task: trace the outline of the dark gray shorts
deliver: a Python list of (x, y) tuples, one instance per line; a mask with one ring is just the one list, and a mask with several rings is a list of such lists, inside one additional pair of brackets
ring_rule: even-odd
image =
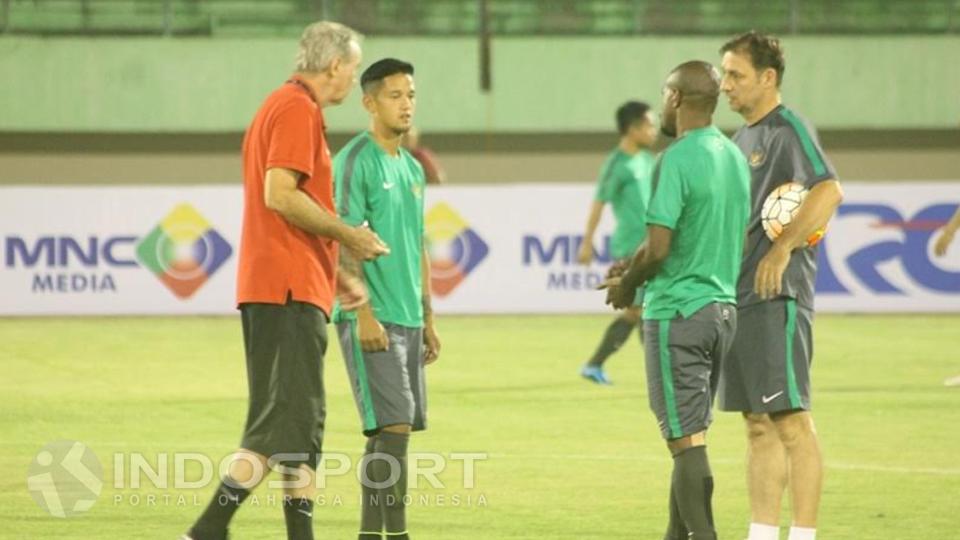
[(650, 406), (657, 418), (663, 436), (667, 441), (704, 431), (712, 421), (712, 404), (721, 365), (733, 339), (737, 326), (737, 315), (735, 307), (729, 304), (712, 303), (704, 307), (687, 319), (679, 316), (671, 320), (644, 320), (646, 368)]
[(412, 328), (387, 323), (383, 323), (389, 339), (389, 350), (377, 352), (364, 352), (361, 347), (356, 320), (348, 320), (337, 324), (339, 339), (362, 425), (364, 435), (374, 435), (386, 426), (401, 424), (411, 425), (414, 432), (426, 429), (426, 391), (425, 387), (423, 333), (422, 328)]
[(278, 460), (291, 467), (304, 463), (315, 469), (320, 460), (326, 411), (323, 377), (323, 358), (327, 345), (327, 318), (322, 310), (311, 304), (290, 300), (284, 305), (249, 303), (240, 306), (246, 357), (249, 393), (248, 413), (241, 446), (270, 458), (279, 454), (302, 454), (300, 458), (285, 458)]
[(722, 410), (758, 413), (772, 413), (784, 411), (810, 409), (810, 371), (813, 349), (812, 334), (813, 314), (811, 310), (797, 306), (796, 301), (787, 297), (749, 306), (739, 310), (739, 329), (730, 352), (722, 370), (719, 395), (719, 405)]

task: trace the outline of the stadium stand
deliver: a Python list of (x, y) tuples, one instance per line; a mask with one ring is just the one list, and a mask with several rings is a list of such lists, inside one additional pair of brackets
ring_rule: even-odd
[[(141, 35), (284, 36), (297, 34), (305, 22), (322, 18), (339, 20), (365, 33), (381, 35), (458, 36), (478, 33), (480, 0), (434, 0), (430, 2), (407, 0), (5, 0), (0, 1), (0, 33), (46, 35)], [(768, 2), (749, 0), (603, 0), (584, 2), (568, 0), (487, 0), (491, 30), (498, 35), (648, 35), (727, 34), (738, 31), (747, 15), (757, 27), (783, 34), (947, 34), (960, 32), (960, 0), (792, 0), (788, 2)]]

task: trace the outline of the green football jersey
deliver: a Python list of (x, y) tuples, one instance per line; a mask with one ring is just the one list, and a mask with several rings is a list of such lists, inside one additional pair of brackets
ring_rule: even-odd
[(672, 229), (672, 240), (668, 255), (659, 272), (647, 285), (644, 309), (644, 319), (672, 319), (678, 314), (689, 317), (706, 305), (715, 302), (736, 304), (736, 289), (750, 209), (750, 169), (744, 156), (737, 146), (713, 125), (685, 133), (664, 152), (653, 173), (652, 194), (646, 220), (648, 224)]
[(655, 161), (653, 154), (645, 149), (631, 156), (618, 148), (609, 154), (602, 168), (596, 191), (595, 200), (611, 204), (616, 223), (610, 244), (611, 256), (615, 259), (621, 259), (632, 256), (646, 237), (645, 215), (650, 195), (650, 177)]
[[(363, 270), (373, 312), (378, 321), (409, 327), (423, 327), (421, 259), (424, 241), (424, 225), (423, 202), (425, 179), (422, 167), (407, 150), (400, 148), (398, 156), (392, 156), (376, 143), (369, 132), (364, 132), (351, 140), (337, 155), (333, 161), (337, 211), (345, 223), (355, 226), (366, 222), (390, 248), (390, 254), (363, 263)], [(338, 311), (337, 319), (349, 318), (356, 315)]]

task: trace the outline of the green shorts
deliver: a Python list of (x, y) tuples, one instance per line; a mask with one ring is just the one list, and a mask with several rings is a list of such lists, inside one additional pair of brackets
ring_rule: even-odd
[(722, 371), (718, 402), (722, 410), (769, 414), (784, 411), (810, 409), (810, 371), (813, 349), (812, 335), (813, 311), (798, 306), (793, 298), (781, 298), (738, 309), (739, 329)]
[(711, 303), (687, 318), (678, 316), (671, 320), (644, 320), (646, 371), (650, 406), (656, 417), (663, 437), (669, 441), (706, 430), (712, 421), (712, 407), (721, 365), (735, 334), (738, 321), (735, 307), (729, 304)]
[(424, 362), (423, 329), (382, 323), (389, 339), (389, 347), (387, 351), (369, 352), (362, 351), (358, 333), (358, 323), (354, 318), (337, 323), (338, 336), (362, 426), (362, 432), (369, 436), (377, 433), (386, 426), (404, 424), (411, 425), (414, 432), (426, 429), (426, 396)]
[(323, 358), (327, 345), (327, 318), (322, 310), (311, 304), (289, 300), (285, 305), (251, 303), (240, 306), (242, 320), (249, 390), (249, 406), (241, 447), (255, 452), (291, 467), (305, 464), (316, 469), (321, 453), (326, 410), (323, 377)]

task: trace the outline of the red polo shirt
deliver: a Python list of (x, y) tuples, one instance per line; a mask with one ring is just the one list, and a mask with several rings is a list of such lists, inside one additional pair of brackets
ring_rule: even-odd
[(325, 136), (322, 110), (309, 89), (298, 77), (294, 77), (266, 98), (246, 132), (243, 145), (244, 195), (244, 214), (238, 268), (237, 303), (259, 303), (284, 304), (289, 294), (295, 300), (313, 304), (330, 314), (335, 295), (335, 274), (338, 261), (338, 243), (331, 239), (310, 234), (289, 223), (281, 215), (266, 207), (264, 195), (266, 171), (271, 168), (286, 168), (302, 173), (299, 189), (320, 205), (335, 215), (331, 159)]

